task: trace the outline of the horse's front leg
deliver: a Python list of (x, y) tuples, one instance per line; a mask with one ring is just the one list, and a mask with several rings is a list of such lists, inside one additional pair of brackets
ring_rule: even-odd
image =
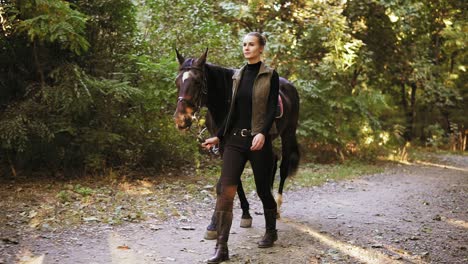
[(240, 223), (240, 227), (245, 228), (250, 228), (252, 225), (252, 218), (249, 212), (249, 204), (244, 191), (241, 180), (239, 182), (237, 190), (238, 196), (240, 200), (242, 212), (241, 222)]
[[(208, 240), (212, 240), (217, 239), (217, 224), (216, 209), (215, 209), (211, 218), (210, 224), (207, 226), (204, 238)], [(221, 183), (219, 179), (216, 185), (216, 191), (218, 197), (220, 194)]]

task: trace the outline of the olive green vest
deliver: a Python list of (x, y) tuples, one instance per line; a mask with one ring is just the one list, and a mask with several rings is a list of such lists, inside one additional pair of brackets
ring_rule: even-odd
[[(267, 103), (271, 85), (270, 84), (271, 78), (274, 70), (266, 66), (264, 62), (262, 62), (259, 69), (258, 75), (254, 81), (252, 95), (252, 114), (251, 125), (252, 135), (255, 135), (261, 132), (262, 128), (264, 127), (266, 111), (267, 111)], [(232, 96), (229, 113), (226, 122), (226, 128), (224, 134), (229, 130), (230, 121), (232, 114), (234, 110), (235, 100), (240, 82), (244, 71), (246, 67), (246, 65), (240, 69), (235, 72), (233, 76)], [(275, 122), (273, 122), (272, 126), (268, 134), (277, 134)]]

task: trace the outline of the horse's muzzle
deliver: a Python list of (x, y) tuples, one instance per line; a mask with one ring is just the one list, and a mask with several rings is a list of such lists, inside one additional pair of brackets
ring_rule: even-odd
[(177, 129), (182, 130), (186, 130), (190, 128), (192, 124), (192, 117), (188, 115), (179, 114), (174, 117), (174, 118)]

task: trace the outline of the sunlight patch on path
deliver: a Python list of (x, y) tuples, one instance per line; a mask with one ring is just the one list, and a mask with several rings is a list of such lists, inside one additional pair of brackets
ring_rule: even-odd
[(288, 225), (304, 233), (306, 233), (317, 239), (322, 243), (328, 246), (336, 249), (347, 255), (352, 257), (364, 263), (373, 264), (401, 263), (401, 261), (395, 260), (384, 254), (374, 250), (366, 249), (353, 245), (337, 240), (329, 236), (323, 234), (317, 231), (306, 225), (299, 223), (287, 218), (282, 218), (283, 222)]
[[(448, 169), (461, 171), (468, 172), (468, 169), (464, 168), (461, 168), (448, 165), (432, 163), (423, 161), (415, 161), (414, 163), (428, 166), (432, 166), (437, 167), (444, 168)], [(410, 163), (409, 163), (410, 165), (412, 164)]]
[(111, 257), (112, 261), (109, 263), (117, 264), (138, 263), (134, 250), (131, 248), (127, 246), (128, 242), (125, 241), (125, 238), (122, 238), (118, 233), (114, 232), (113, 232), (109, 234), (108, 239), (109, 250)]
[(455, 219), (444, 217), (440, 218), (445, 222), (449, 224), (454, 226), (463, 228), (468, 229), (468, 222), (461, 220)]
[(401, 248), (398, 248), (390, 245), (386, 245), (385, 248), (387, 250), (395, 254), (395, 255), (399, 255), (401, 258), (406, 260), (411, 263), (420, 264), (426, 264), (427, 262), (416, 258), (420, 258), (420, 256), (416, 255), (412, 255), (412, 253), (408, 251)]
[(44, 263), (45, 255), (43, 254), (39, 256), (25, 256), (21, 258), (20, 259), (18, 263), (21, 264), (42, 264)]

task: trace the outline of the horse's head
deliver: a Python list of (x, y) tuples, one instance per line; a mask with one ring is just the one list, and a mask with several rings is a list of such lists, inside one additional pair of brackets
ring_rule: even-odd
[(175, 81), (178, 91), (178, 97), (176, 109), (174, 116), (176, 127), (180, 130), (185, 130), (190, 128), (192, 121), (206, 99), (207, 89), (207, 84), (205, 72), (205, 66), (208, 49), (197, 59), (190, 58), (186, 59), (176, 50), (177, 58), (179, 62), (179, 72)]

